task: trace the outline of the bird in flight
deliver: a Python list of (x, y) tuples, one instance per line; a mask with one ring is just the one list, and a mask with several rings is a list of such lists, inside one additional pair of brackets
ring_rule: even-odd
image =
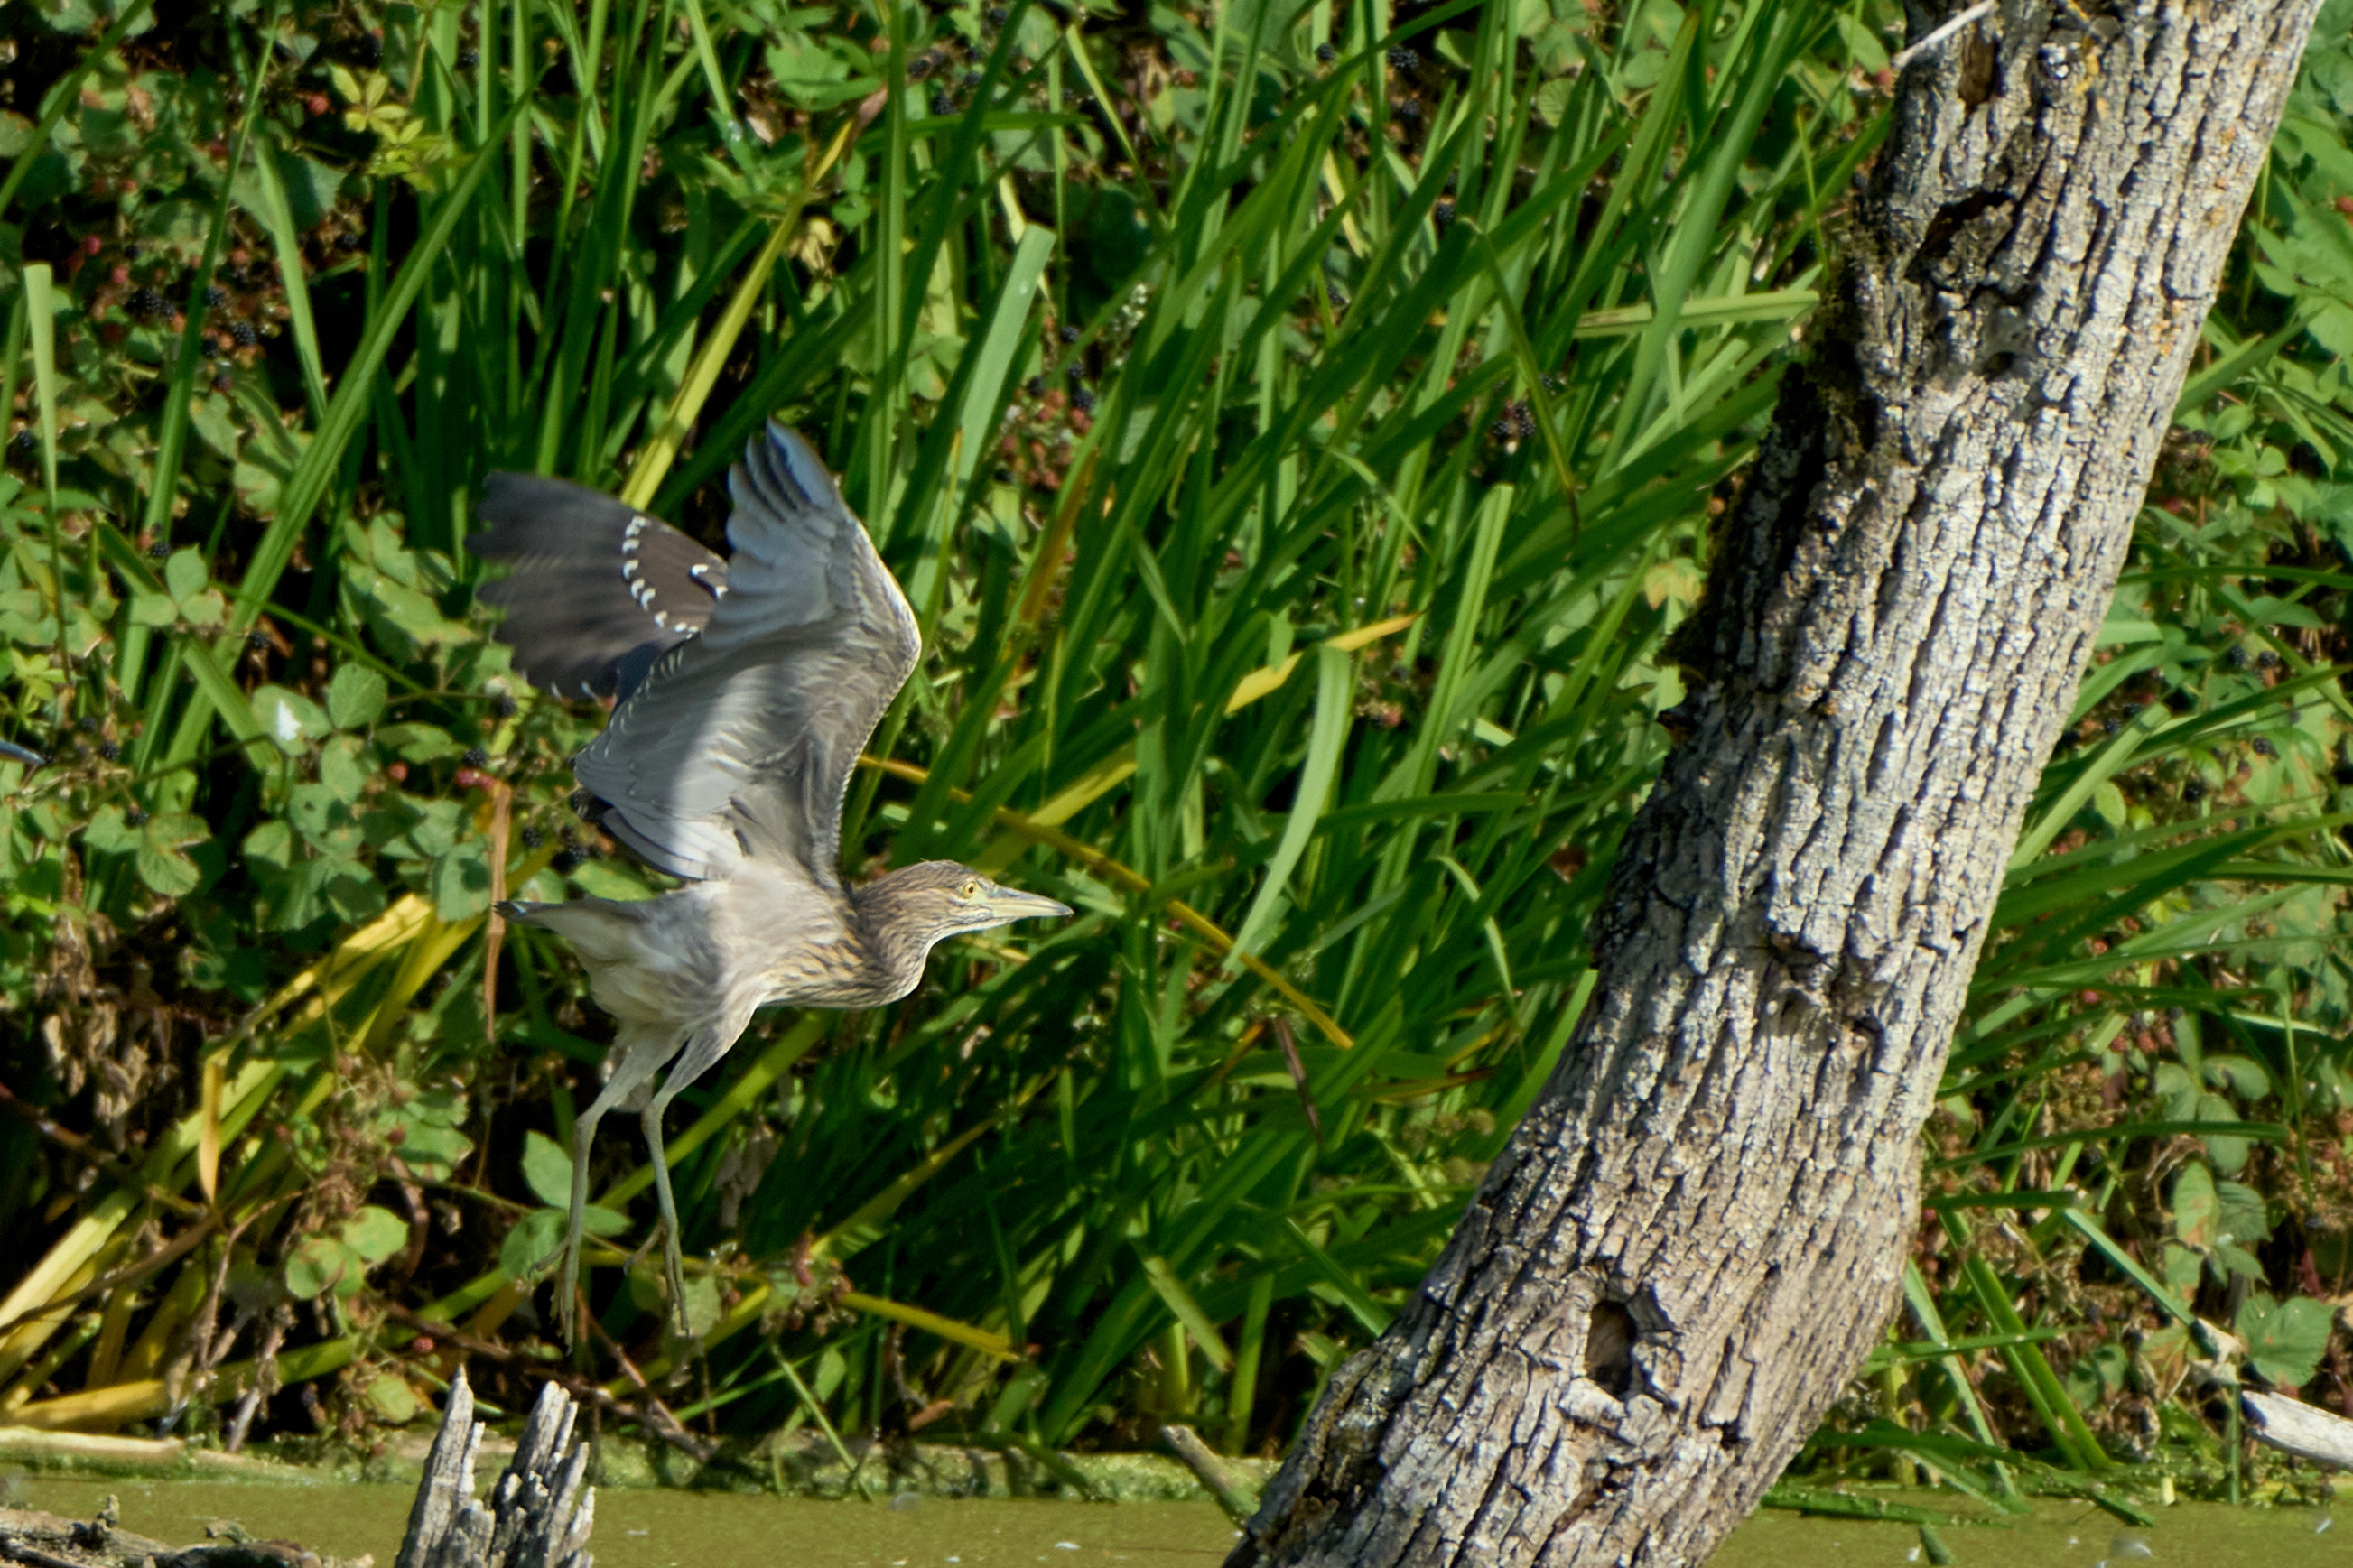
[(721, 560), (676, 530), (618, 500), (561, 480), (508, 472), (489, 476), (479, 510), (487, 527), (467, 547), (509, 571), (477, 596), (506, 612), (496, 634), (524, 677), (562, 695), (617, 698), (607, 728), (573, 760), (585, 814), (647, 862), (687, 884), (651, 900), (501, 903), (507, 920), (559, 934), (582, 958), (596, 1002), (617, 1019), (617, 1068), (575, 1123), (569, 1215), (554, 1310), (571, 1337), (592, 1134), (602, 1117), (672, 1063), (641, 1113), (660, 1211), (670, 1297), (685, 1322), (680, 1235), (661, 1129), (670, 1101), (729, 1052), (758, 1008), (777, 1004), (855, 1010), (897, 1002), (916, 989), (931, 948), (946, 937), (1072, 911), (1056, 900), (1010, 889), (955, 862), (924, 861), (850, 887), (838, 870), (842, 805), (856, 759), (918, 660), (921, 637), (907, 601), (813, 447), (772, 421), (730, 472), (729, 559)]

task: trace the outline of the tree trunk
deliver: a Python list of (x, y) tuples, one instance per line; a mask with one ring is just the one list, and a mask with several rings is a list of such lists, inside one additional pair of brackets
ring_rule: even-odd
[[(1908, 67), (1880, 166), (1859, 201), (1808, 365), (1793, 373), (1679, 655), (1693, 673), (1693, 727), (1630, 832), (1596, 941), (1597, 997), (1547, 1089), (1487, 1178), (1441, 1258), (1387, 1334), (1337, 1373), (1229, 1563), (1698, 1563), (1773, 1480), (1877, 1337), (1918, 1217), (1916, 1142), (2028, 800), (2071, 705), (2253, 177), (2264, 157), (2317, 0), (2007, 0)], [(1914, 5), (1915, 38), (1961, 5)]]

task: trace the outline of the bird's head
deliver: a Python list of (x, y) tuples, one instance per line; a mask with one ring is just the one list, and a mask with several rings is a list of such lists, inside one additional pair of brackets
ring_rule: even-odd
[(1071, 908), (1051, 899), (1003, 887), (976, 870), (952, 861), (928, 861), (897, 870), (859, 889), (858, 902), (871, 922), (919, 935), (926, 945), (950, 936), (992, 929), (1024, 919), (1071, 915)]

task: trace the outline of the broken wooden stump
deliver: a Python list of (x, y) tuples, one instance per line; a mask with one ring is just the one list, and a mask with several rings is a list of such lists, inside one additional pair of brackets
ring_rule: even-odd
[(472, 1415), (473, 1399), (461, 1370), (452, 1381), (441, 1425), (427, 1458), (395, 1568), (592, 1568), (586, 1544), (593, 1521), (594, 1489), (586, 1484), (587, 1449), (571, 1440), (577, 1409), (570, 1396), (554, 1382), (543, 1384), (508, 1466), (485, 1500), (473, 1497), (473, 1468), (483, 1428)]

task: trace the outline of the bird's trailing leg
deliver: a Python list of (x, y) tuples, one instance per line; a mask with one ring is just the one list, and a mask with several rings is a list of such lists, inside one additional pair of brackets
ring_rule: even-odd
[[(595, 1130), (606, 1112), (622, 1102), (655, 1073), (675, 1047), (673, 1036), (624, 1026), (622, 1060), (617, 1069), (575, 1124), (569, 1213), (554, 1309), (567, 1344), (573, 1342), (581, 1247), (587, 1195), (588, 1168)], [(667, 1174), (657, 1163), (662, 1176), (667, 1213)]]
[(701, 1027), (690, 1037), (677, 1062), (642, 1112), (644, 1132), (651, 1161), (664, 1237), (665, 1259), (672, 1303), (681, 1333), (691, 1335), (684, 1292), (681, 1231), (670, 1182), (663, 1136), (663, 1120), (670, 1100), (723, 1057), (733, 1045), (744, 1020), (740, 1018), (732, 1026)]

